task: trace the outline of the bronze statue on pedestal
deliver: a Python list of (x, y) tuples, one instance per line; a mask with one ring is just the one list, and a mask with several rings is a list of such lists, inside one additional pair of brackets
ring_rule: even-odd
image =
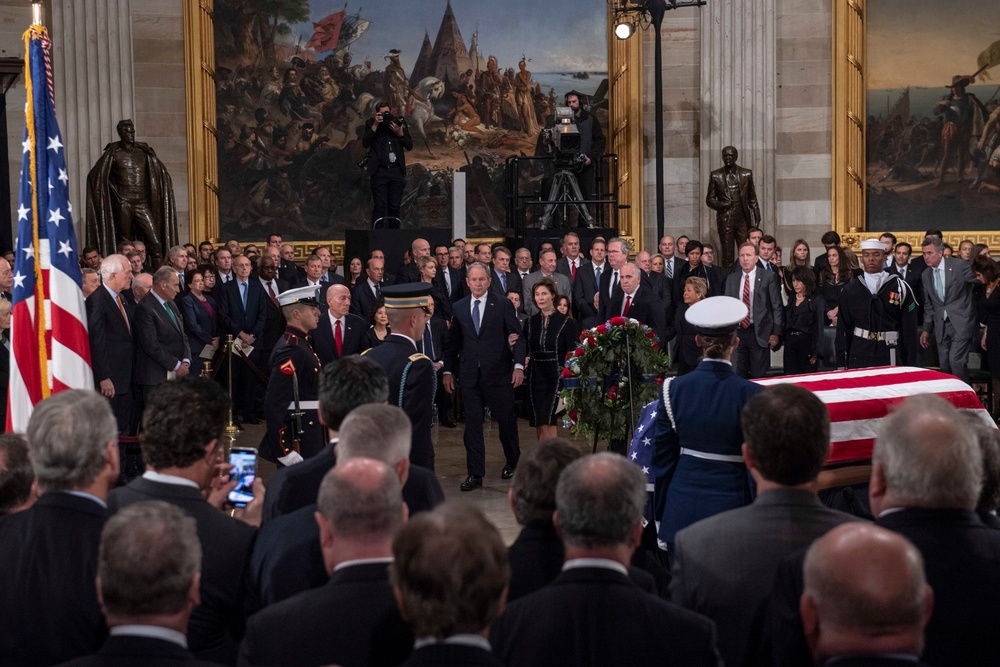
[(735, 249), (747, 240), (749, 227), (759, 225), (761, 218), (751, 170), (737, 166), (738, 152), (735, 147), (728, 146), (721, 150), (725, 167), (711, 171), (706, 203), (709, 207), (717, 212), (717, 225), (720, 243), (722, 265), (728, 270), (734, 265)]

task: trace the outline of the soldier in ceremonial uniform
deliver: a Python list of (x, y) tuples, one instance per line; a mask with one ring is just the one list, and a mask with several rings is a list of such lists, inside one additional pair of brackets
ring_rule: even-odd
[(875, 238), (861, 242), (863, 273), (846, 285), (841, 293), (837, 327), (836, 349), (838, 367), (859, 368), (893, 365), (915, 365), (918, 347), (917, 328), (917, 303), (910, 287), (898, 274), (890, 274), (884, 270), (885, 250), (884, 244)]
[[(318, 418), (318, 389), (321, 364), (311, 345), (309, 333), (318, 326), (320, 313), (316, 287), (304, 287), (286, 291), (277, 296), (287, 324), (286, 330), (276, 345), (270, 359), (271, 372), (265, 396), (267, 431), (260, 444), (259, 453), (262, 458), (287, 466), (294, 464), (321, 452), (326, 442), (323, 427)], [(296, 420), (295, 390), (297, 384), (300, 418)]]
[(417, 341), (422, 339), (423, 332), (430, 315), (427, 308), (432, 286), (426, 283), (411, 283), (382, 288), (391, 333), (382, 344), (363, 353), (384, 368), (389, 380), (389, 402), (403, 410), (411, 420), (413, 429), (410, 463), (434, 471), (434, 454), (431, 436), (432, 411), (436, 389), (436, 372), (432, 360), (418, 351)]

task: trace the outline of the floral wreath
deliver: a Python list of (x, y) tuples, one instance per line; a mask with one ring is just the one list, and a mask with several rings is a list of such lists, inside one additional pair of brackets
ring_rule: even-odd
[(633, 319), (614, 317), (605, 323), (581, 333), (579, 346), (567, 354), (562, 373), (563, 390), (561, 394), (566, 406), (565, 422), (574, 435), (599, 437), (605, 441), (630, 439), (640, 408), (656, 398), (670, 359), (655, 340), (655, 333), (647, 326)]

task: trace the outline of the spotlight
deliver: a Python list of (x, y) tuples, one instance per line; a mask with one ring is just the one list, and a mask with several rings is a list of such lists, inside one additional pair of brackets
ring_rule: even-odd
[(628, 21), (622, 21), (616, 25), (614, 31), (617, 38), (621, 40), (627, 39), (634, 33), (634, 25)]

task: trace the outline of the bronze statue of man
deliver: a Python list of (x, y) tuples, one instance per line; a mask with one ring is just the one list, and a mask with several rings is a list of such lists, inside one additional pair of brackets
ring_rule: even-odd
[(717, 212), (717, 226), (720, 242), (722, 263), (727, 270), (734, 265), (735, 249), (747, 240), (749, 227), (758, 225), (761, 218), (751, 170), (737, 166), (738, 152), (735, 147), (727, 146), (721, 151), (725, 167), (711, 171), (706, 203), (709, 207)]
[(171, 177), (150, 146), (135, 141), (135, 129), (132, 120), (121, 120), (116, 127), (121, 140), (107, 145), (101, 157), (89, 173), (87, 180), (87, 244), (98, 248), (102, 256), (113, 255), (120, 241), (144, 240), (153, 267), (159, 267), (162, 261), (164, 250), (177, 244), (177, 232), (176, 211)]

